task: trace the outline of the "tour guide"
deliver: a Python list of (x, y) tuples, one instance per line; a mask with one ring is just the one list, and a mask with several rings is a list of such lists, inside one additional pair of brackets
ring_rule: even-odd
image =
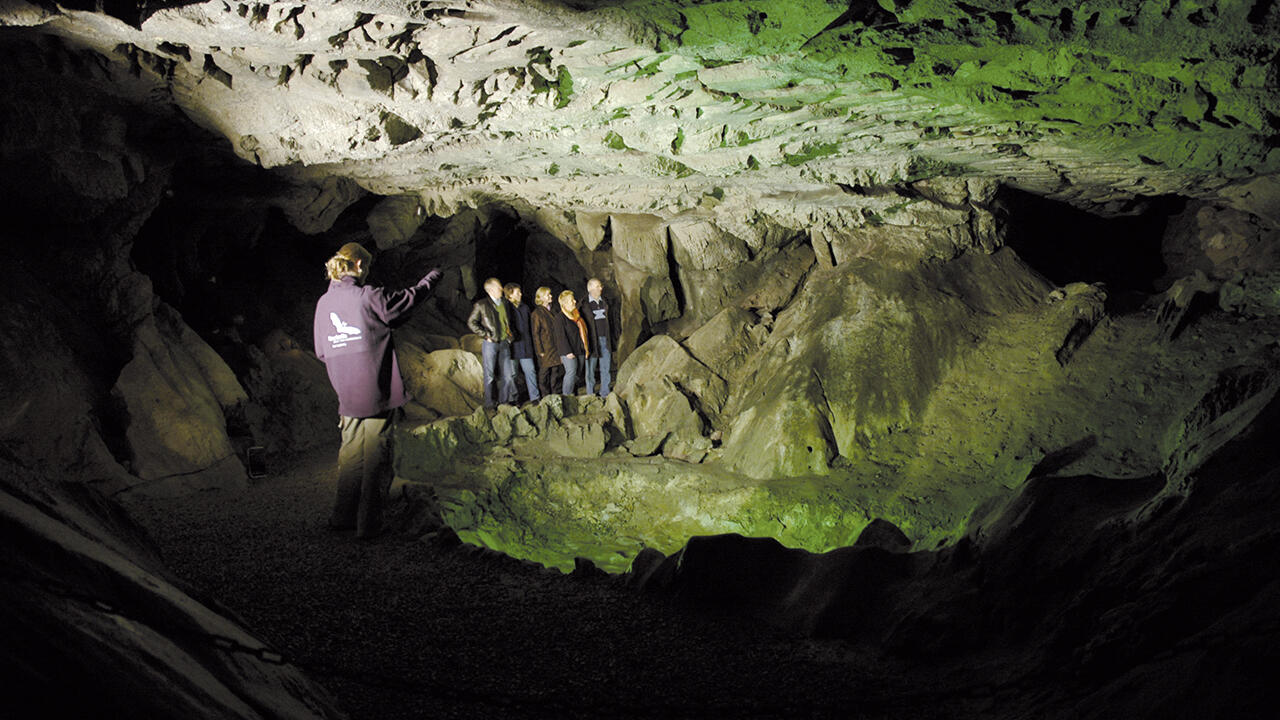
[(337, 530), (355, 529), (357, 537), (366, 538), (378, 535), (382, 528), (382, 505), (391, 483), (390, 442), (396, 419), (408, 398), (404, 388), (391, 335), (391, 324), (408, 313), (426, 294), (442, 273), (433, 268), (413, 287), (392, 291), (364, 285), (373, 257), (363, 246), (355, 242), (344, 245), (326, 264), (329, 289), (317, 302), (314, 323), (314, 344), (317, 357), (323, 361), (339, 401), (341, 444), (339, 453), (337, 495), (329, 526)]

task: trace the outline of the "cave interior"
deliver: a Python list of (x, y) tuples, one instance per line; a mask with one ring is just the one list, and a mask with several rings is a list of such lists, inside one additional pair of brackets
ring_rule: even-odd
[[(8, 273), (0, 329), (3, 524), (10, 546), (0, 581), (8, 635), (2, 663), (34, 717), (810, 716), (827, 717), (1269, 717), (1280, 698), (1272, 678), (1280, 619), (1280, 458), (1274, 438), (1280, 414), (1280, 12), (1272, 2), (758, 2), (454, 0), (416, 3), (13, 2), (0, 9), (0, 81), (7, 107), (0, 133)], [(393, 335), (410, 401), (396, 430), (389, 534), (370, 544), (326, 532), (323, 513), (335, 486), (337, 400), (310, 338), (326, 260), (349, 241), (374, 251), (367, 284), (401, 289), (438, 267), (443, 276)], [(485, 409), (478, 339), (465, 322), (486, 278), (578, 293), (599, 277), (618, 324), (611, 395), (558, 395)], [(438, 640), (439, 661), (412, 649), (389, 651), (380, 686), (365, 656), (439, 630), (439, 617), (473, 630)], [(489, 659), (515, 647), (532, 655), (527, 671)], [(671, 657), (720, 667), (663, 675)], [(350, 589), (375, 574), (380, 596)], [(413, 606), (418, 583), (441, 585)], [(672, 691), (657, 703), (644, 682)]]

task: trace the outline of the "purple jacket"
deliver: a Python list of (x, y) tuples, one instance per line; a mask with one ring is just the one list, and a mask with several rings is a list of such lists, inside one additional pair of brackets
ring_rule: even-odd
[(315, 355), (326, 364), (328, 375), (339, 400), (339, 413), (344, 416), (362, 418), (378, 416), (404, 405), (409, 399), (404, 388), (391, 335), (391, 324), (410, 311), (431, 286), (423, 282), (401, 291), (359, 285), (353, 276), (330, 282), (328, 291), (317, 301), (314, 324)]

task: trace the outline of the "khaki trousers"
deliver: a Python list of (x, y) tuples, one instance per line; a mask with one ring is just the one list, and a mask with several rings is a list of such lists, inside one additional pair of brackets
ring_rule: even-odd
[(330, 525), (339, 528), (355, 528), (357, 537), (373, 536), (381, 532), (383, 508), (393, 477), (391, 458), (391, 440), (399, 410), (392, 410), (386, 417), (360, 418), (340, 416), (341, 446), (339, 451), (337, 493)]

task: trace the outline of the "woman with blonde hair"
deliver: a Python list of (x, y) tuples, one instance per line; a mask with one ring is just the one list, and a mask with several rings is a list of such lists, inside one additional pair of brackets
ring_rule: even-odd
[(555, 321), (555, 341), (565, 373), (562, 389), (562, 394), (574, 395), (577, 376), (577, 369), (580, 359), (585, 360), (588, 355), (586, 347), (587, 335), (587, 328), (577, 309), (577, 305), (572, 291), (564, 290), (558, 297), (561, 312), (553, 314)]
[(426, 294), (442, 273), (433, 268), (414, 286), (396, 291), (363, 284), (373, 261), (370, 252), (358, 243), (347, 243), (325, 264), (329, 288), (317, 302), (313, 324), (315, 354), (325, 365), (329, 379), (337, 395), (341, 444), (339, 451), (337, 495), (329, 525), (336, 530), (355, 530), (357, 538), (372, 538), (382, 531), (382, 505), (391, 483), (390, 444), (396, 420), (408, 398), (400, 374), (390, 325), (410, 311)]
[(531, 339), (538, 366), (538, 386), (542, 396), (551, 395), (554, 389), (563, 383), (563, 366), (555, 340), (554, 318), (551, 307), (553, 296), (551, 288), (543, 286), (535, 290), (534, 305), (530, 318)]

